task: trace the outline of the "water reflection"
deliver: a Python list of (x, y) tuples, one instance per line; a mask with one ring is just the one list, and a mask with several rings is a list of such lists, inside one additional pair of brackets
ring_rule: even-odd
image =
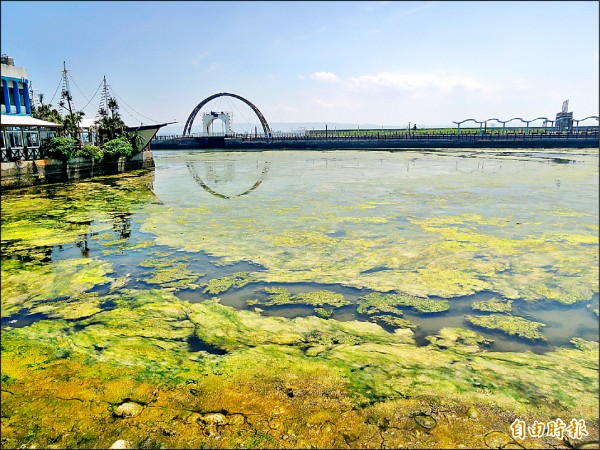
[(236, 161), (228, 160), (224, 161), (204, 161), (204, 181), (193, 163), (187, 161), (186, 165), (190, 173), (196, 182), (207, 192), (217, 197), (227, 199), (244, 196), (255, 190), (263, 181), (270, 168), (270, 161), (256, 162), (255, 171), (257, 175), (251, 174), (250, 178), (257, 176), (256, 180), (252, 186), (240, 193), (227, 195), (217, 191), (224, 188), (235, 192), (246, 180), (243, 179), (248, 170), (242, 170), (236, 173)]
[(131, 220), (132, 212), (111, 212), (110, 214), (112, 221), (112, 229), (120, 239), (129, 239), (131, 236)]

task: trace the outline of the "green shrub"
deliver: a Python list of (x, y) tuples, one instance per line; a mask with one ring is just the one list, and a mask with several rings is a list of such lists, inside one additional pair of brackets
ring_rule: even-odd
[(113, 159), (116, 159), (122, 156), (130, 157), (133, 153), (133, 147), (130, 141), (124, 136), (119, 137), (114, 139), (106, 142), (103, 146), (102, 149), (105, 157)]
[(97, 160), (101, 159), (103, 156), (103, 152), (98, 146), (92, 145), (87, 145), (80, 149), (74, 155), (78, 157), (89, 158)]
[(77, 151), (77, 142), (74, 138), (58, 136), (56, 137), (52, 137), (43, 141), (41, 148), (44, 154), (48, 155), (51, 158), (66, 160), (73, 158)]

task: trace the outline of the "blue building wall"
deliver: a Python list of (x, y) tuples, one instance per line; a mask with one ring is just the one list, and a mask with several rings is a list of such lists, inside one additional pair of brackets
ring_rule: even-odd
[(29, 80), (25, 79), (2, 76), (1, 79), (1, 86), (2, 92), (0, 96), (2, 103), (1, 112), (2, 114), (31, 115), (31, 100), (29, 96)]

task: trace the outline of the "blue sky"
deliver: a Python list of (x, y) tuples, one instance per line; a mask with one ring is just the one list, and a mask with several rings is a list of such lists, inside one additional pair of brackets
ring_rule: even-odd
[[(85, 111), (88, 118), (94, 116), (98, 97), (92, 98), (104, 76), (134, 114), (121, 110), (127, 123), (179, 121), (172, 131), (180, 133), (189, 114), (200, 101), (217, 92), (231, 92), (247, 98), (259, 108), (269, 123), (323, 122), (401, 126), (411, 123), (426, 126), (452, 125), (453, 120), (521, 117), (527, 119), (543, 116), (553, 119), (566, 98), (576, 119), (599, 114), (599, 3), (595, 1), (475, 2), (282, 2), (161, 2), (65, 2), (1, 1), (1, 51), (13, 57), (17, 66), (26, 67), (34, 88), (50, 101), (60, 80), (64, 60), (76, 85), (71, 85), (78, 109), (93, 99)], [(211, 107), (234, 111), (234, 121), (257, 121), (241, 103), (231, 100)]]

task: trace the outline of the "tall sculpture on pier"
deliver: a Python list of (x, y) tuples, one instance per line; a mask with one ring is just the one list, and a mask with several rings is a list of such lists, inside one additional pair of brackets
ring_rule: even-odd
[(567, 98), (563, 103), (561, 112), (557, 113), (556, 118), (556, 126), (558, 131), (562, 131), (573, 132), (573, 112), (568, 112), (568, 105), (569, 101)]
[(224, 127), (224, 132), (226, 135), (232, 133), (231, 124), (231, 113), (227, 112), (215, 112), (211, 111), (210, 113), (204, 113), (202, 117), (202, 133), (207, 136), (211, 135), (211, 126), (215, 120), (222, 120)]

